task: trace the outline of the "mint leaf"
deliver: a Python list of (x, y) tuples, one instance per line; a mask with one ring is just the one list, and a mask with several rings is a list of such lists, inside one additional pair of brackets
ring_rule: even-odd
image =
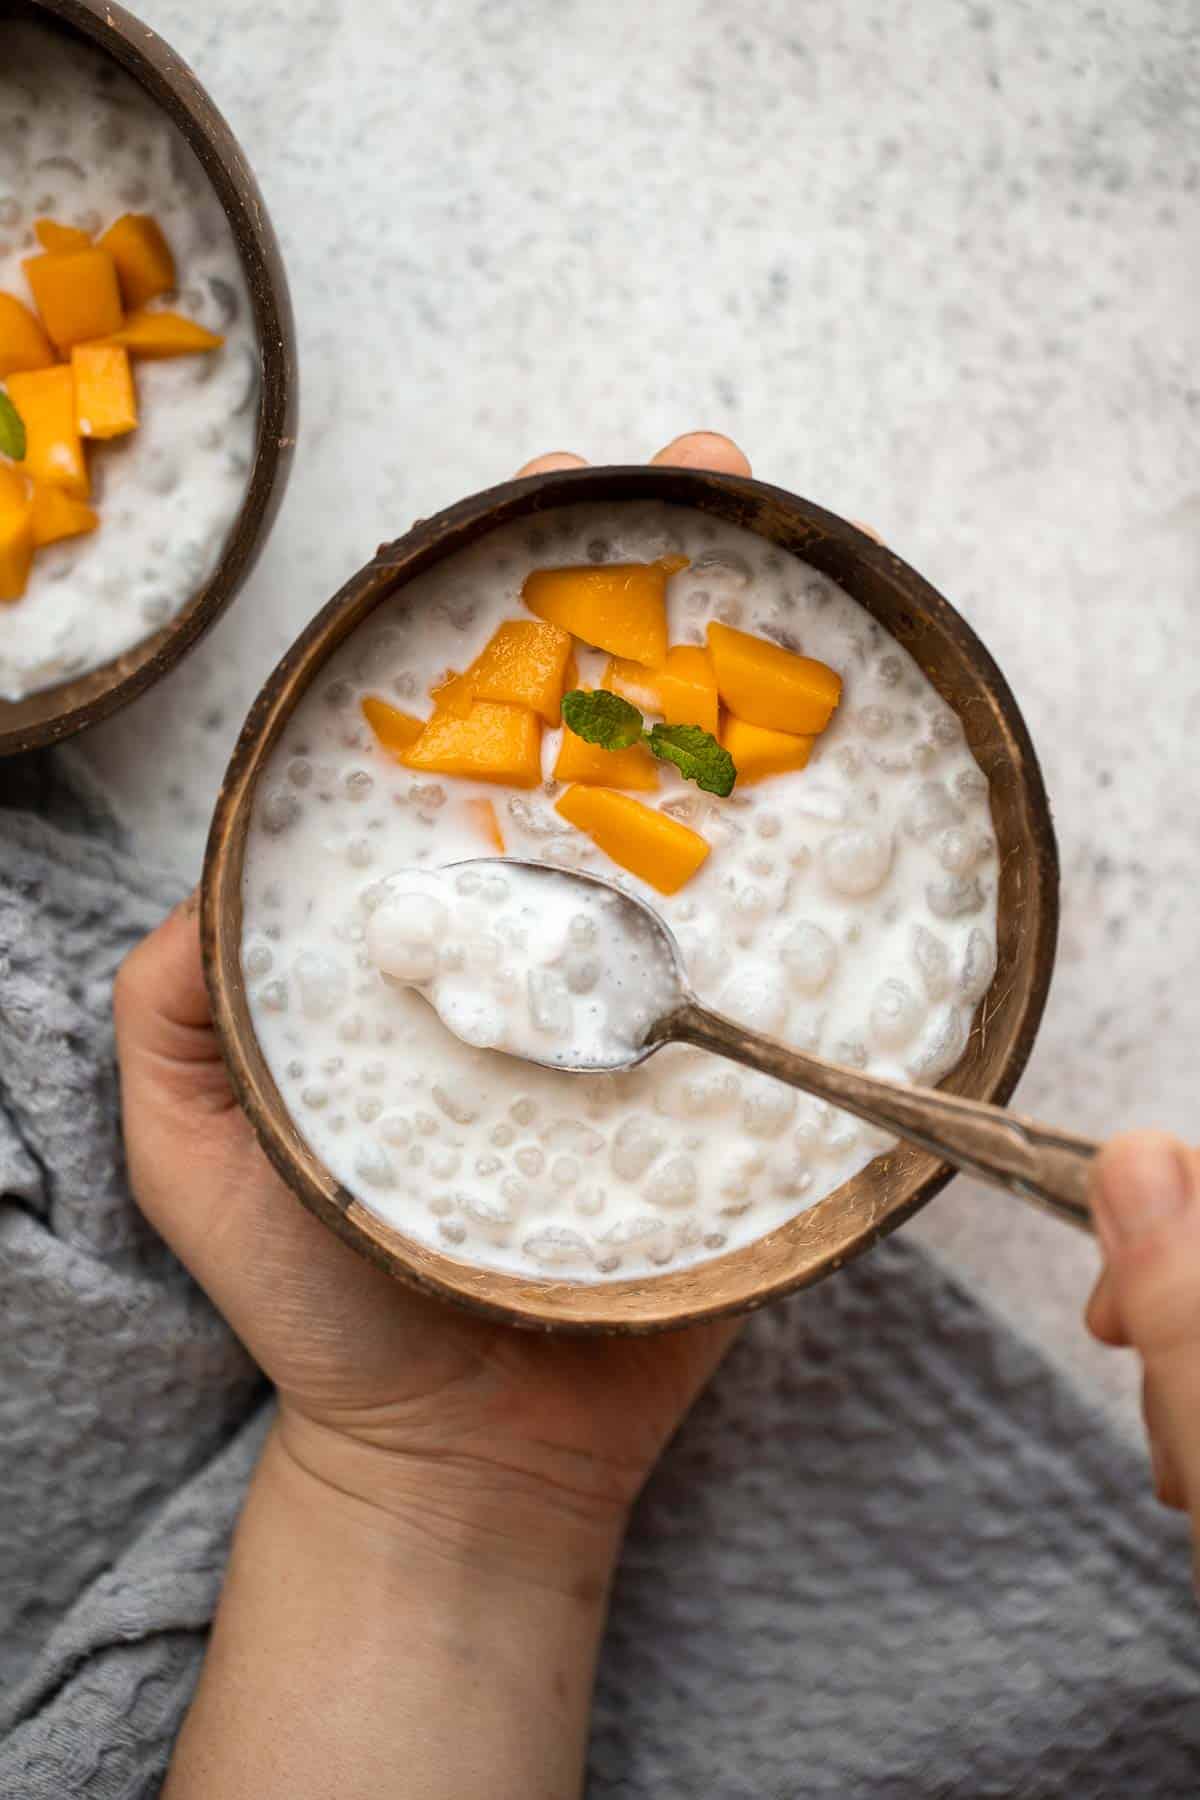
[(655, 724), (646, 737), (650, 749), (657, 758), (674, 763), (684, 778), (695, 782), (702, 790), (723, 797), (731, 794), (736, 780), (736, 770), (732, 757), (708, 731), (691, 724)]
[(26, 433), (23, 421), (7, 394), (0, 389), (0, 451), (14, 460), (22, 460), (26, 453)]
[(625, 699), (607, 690), (585, 691), (576, 689), (565, 694), (562, 701), (562, 714), (567, 727), (588, 742), (612, 751), (629, 748), (643, 737), (644, 725), (641, 713)]

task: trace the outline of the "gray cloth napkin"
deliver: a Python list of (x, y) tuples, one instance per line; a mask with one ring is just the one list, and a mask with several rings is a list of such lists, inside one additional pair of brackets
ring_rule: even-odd
[[(1105, 1797), (1151, 1800), (1200, 1790), (1200, 1627), (1189, 1591), (1186, 1530), (1147, 1498), (1145, 1469), (1049, 1367), (918, 1251), (895, 1239), (823, 1286), (755, 1317), (711, 1389), (686, 1423), (640, 1503), (620, 1570), (598, 1683), (588, 1791), (594, 1797), (709, 1796), (716, 1800)], [(63, 780), (51, 757), (0, 765), (0, 1800), (128, 1800), (156, 1794), (197, 1674), (233, 1522), (266, 1425), (267, 1400), (250, 1360), (136, 1213), (122, 1171), (109, 1011), (110, 980), (122, 955), (175, 898), (173, 886), (127, 855), (100, 804)]]

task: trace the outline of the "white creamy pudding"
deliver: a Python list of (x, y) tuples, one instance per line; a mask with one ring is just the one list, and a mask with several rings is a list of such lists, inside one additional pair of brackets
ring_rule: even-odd
[[(71, 491), (99, 522), (49, 527), (76, 532), (40, 543), (26, 580), (3, 592), (7, 510), (16, 462), (0, 463), (0, 700), (16, 700), (110, 661), (170, 620), (212, 573), (243, 499), (256, 441), (259, 358), (250, 304), (230, 227), (206, 175), (180, 133), (134, 82), (90, 46), (37, 24), (5, 20), (0, 65), (0, 373), (20, 411), (19, 384), (40, 381), (46, 357), (23, 359), (10, 347), (36, 309), (25, 264), (47, 252), (47, 241), (35, 235), (35, 221), (49, 221), (63, 239), (100, 243), (118, 219), (150, 219), (161, 232), (177, 268), (178, 291), (153, 289), (144, 314), (160, 318), (166, 308), (225, 340), (213, 354), (184, 354), (156, 343), (129, 350), (136, 389), (137, 429), (83, 419), (90, 480)], [(136, 284), (129, 302), (123, 263), (124, 326), (143, 317)], [(51, 335), (54, 359), (69, 368), (72, 340)], [(42, 430), (42, 398), (29, 403)]]
[[(583, 999), (605, 947), (604, 924), (509, 891), (454, 893), (472, 908), (460, 930), (444, 892), (455, 862), (505, 853), (610, 876), (653, 905), (677, 937), (690, 983), (704, 1002), (801, 1047), (889, 1078), (936, 1083), (958, 1060), (995, 968), (997, 860), (986, 785), (956, 719), (908, 655), (835, 583), (759, 538), (689, 509), (633, 503), (569, 508), (504, 528), (417, 579), (349, 638), (298, 705), (259, 783), (245, 859), (243, 963), (255, 1031), (286, 1106), (318, 1156), (363, 1203), (414, 1239), (490, 1268), (585, 1281), (642, 1274), (704, 1259), (767, 1233), (860, 1170), (888, 1140), (793, 1089), (695, 1050), (672, 1046), (629, 1074), (584, 1076), (526, 1064), (451, 1034), (435, 1009), (444, 978), (447, 1007), (477, 1010), (477, 1036), (514, 1044)], [(761, 699), (724, 660), (720, 734), (741, 774), (728, 798), (703, 791), (639, 743), (610, 753), (548, 723), (554, 712), (533, 681), (527, 710), (478, 698), (512, 689), (511, 657), (496, 650), (498, 628), (531, 618), (533, 573), (651, 563), (665, 557), (667, 636), (681, 700), (653, 668), (641, 683), (575, 637), (561, 689), (621, 684), (652, 718), (654, 694), (685, 710), (716, 620), (723, 653), (799, 651), (842, 678), (841, 704), (808, 740), (729, 716), (729, 696), (765, 721), (803, 658), (787, 656)], [(431, 742), (454, 741), (463, 670), (474, 673), (469, 716), (516, 773), (514, 782), (430, 772)], [(651, 841), (651, 881), (629, 871), (625, 813)], [(554, 612), (557, 576), (539, 575), (538, 618)], [(595, 795), (608, 793), (615, 822), (597, 817)], [(405, 983), (424, 981), (434, 1004)], [(648, 666), (662, 645), (639, 648)]]

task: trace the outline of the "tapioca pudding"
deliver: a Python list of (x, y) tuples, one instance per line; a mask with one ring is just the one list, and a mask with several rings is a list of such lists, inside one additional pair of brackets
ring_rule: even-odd
[[(532, 1040), (547, 1052), (588, 1019), (597, 1034), (614, 1028), (588, 1000), (605, 992), (606, 923), (589, 909), (534, 904), (520, 882), (448, 865), (495, 854), (538, 860), (610, 875), (656, 907), (677, 936), (692, 986), (705, 1002), (797, 1045), (888, 1077), (933, 1084), (956, 1064), (995, 969), (997, 865), (987, 786), (954, 716), (910, 657), (831, 580), (752, 534), (687, 509), (640, 502), (566, 509), (501, 529), (419, 577), (350, 636), (300, 701), (259, 782), (245, 858), (243, 963), (254, 1028), (285, 1105), (317, 1155), (361, 1202), (412, 1238), (488, 1268), (583, 1281), (647, 1274), (710, 1258), (770, 1231), (859, 1171), (888, 1140), (771, 1080), (676, 1046), (626, 1074), (585, 1076), (519, 1063), (503, 1051)], [(636, 1003), (618, 1025), (638, 1029)]]

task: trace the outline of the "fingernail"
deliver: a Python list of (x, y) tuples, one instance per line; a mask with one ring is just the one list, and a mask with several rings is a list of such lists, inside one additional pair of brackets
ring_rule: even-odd
[(1106, 1231), (1113, 1241), (1128, 1243), (1150, 1234), (1185, 1210), (1193, 1196), (1193, 1172), (1191, 1160), (1179, 1146), (1165, 1139), (1124, 1144), (1119, 1155), (1101, 1161), (1097, 1171), (1096, 1203), (1097, 1221), (1103, 1237)]

